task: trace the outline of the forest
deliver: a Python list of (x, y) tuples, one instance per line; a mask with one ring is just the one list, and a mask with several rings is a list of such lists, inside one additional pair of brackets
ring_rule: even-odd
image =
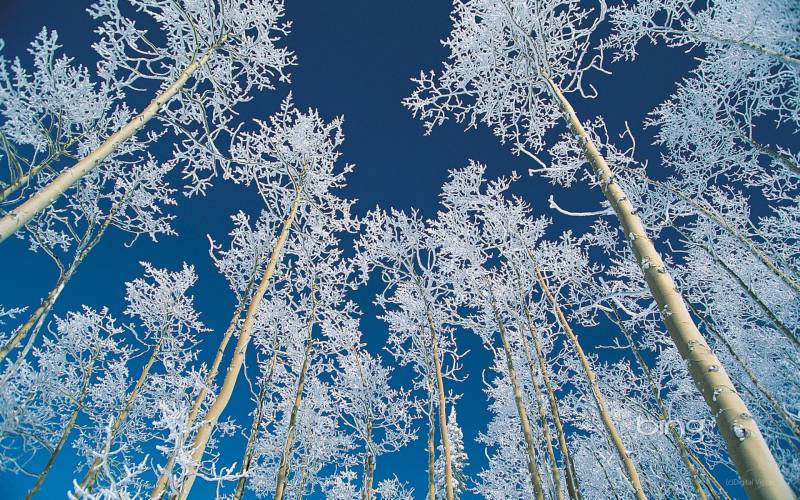
[(800, 69), (800, 3), (795, 0), (506, 0), (285, 2), (281, 0), (97, 0), (0, 2), (0, 498), (134, 499), (241, 498), (364, 500), (548, 499), (796, 499), (800, 489)]

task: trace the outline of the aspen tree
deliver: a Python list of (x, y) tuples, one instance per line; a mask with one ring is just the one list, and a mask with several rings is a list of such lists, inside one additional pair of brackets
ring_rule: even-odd
[[(102, 0), (90, 6), (89, 13), (101, 23), (97, 30), (102, 39), (95, 45), (101, 59), (98, 69), (109, 81), (106, 86), (120, 93), (136, 89), (138, 84), (148, 80), (159, 82), (155, 99), (71, 166), (63, 169), (59, 174), (0, 219), (0, 243), (27, 223), (132, 138), (154, 118), (162, 121), (167, 130), (181, 130), (175, 159), (186, 163), (185, 176), (190, 181), (189, 192), (201, 192), (208, 186), (218, 163), (227, 163), (213, 144), (228, 127), (232, 107), (247, 100), (251, 89), (271, 88), (273, 79), (286, 80), (284, 68), (294, 63), (294, 56), (287, 50), (276, 46), (277, 37), (288, 33), (288, 25), (279, 23), (283, 13), (282, 1), (261, 0), (244, 4), (224, 4), (211, 0), (182, 5), (160, 0), (131, 0), (131, 8), (138, 15), (130, 17), (117, 2)], [(138, 24), (150, 21), (163, 31), (164, 46), (156, 46)], [(211, 116), (198, 122), (191, 116)]]
[(339, 198), (330, 192), (344, 185), (344, 176), (353, 169), (348, 165), (336, 172), (336, 163), (340, 154), (337, 150), (342, 142), (341, 117), (326, 124), (314, 109), (304, 114), (293, 108), (291, 96), (283, 101), (280, 111), (272, 117), (269, 124), (260, 122), (258, 131), (242, 134), (239, 142), (232, 147), (232, 155), (237, 162), (229, 174), (235, 182), (255, 184), (267, 204), (278, 201), (282, 225), (258, 286), (249, 302), (233, 354), (223, 382), (216, 397), (203, 418), (192, 444), (192, 457), (194, 464), (190, 466), (181, 486), (179, 497), (184, 499), (191, 490), (207, 444), (215, 425), (230, 400), (250, 342), (252, 330), (260, 306), (293, 228), (298, 225), (302, 230), (318, 230), (321, 224), (328, 231), (347, 230), (352, 223), (349, 218), (350, 201)]
[[(187, 352), (195, 342), (195, 333), (205, 330), (193, 306), (193, 299), (185, 294), (197, 279), (193, 269), (185, 264), (181, 271), (175, 272), (155, 268), (144, 262), (145, 278), (139, 278), (127, 284), (126, 298), (128, 305), (126, 313), (138, 318), (142, 324), (143, 334), (148, 342), (149, 354), (133, 386), (121, 402), (120, 408), (115, 410), (109, 424), (104, 430), (104, 442), (99, 446), (108, 449), (116, 438), (149, 389), (154, 375), (153, 371), (160, 364), (168, 369), (179, 368), (186, 360)], [(104, 464), (102, 455), (91, 460), (86, 473), (76, 488), (79, 496), (91, 491)]]
[(131, 235), (134, 239), (146, 233), (154, 242), (160, 234), (171, 235), (175, 233), (171, 226), (172, 216), (163, 213), (164, 207), (174, 204), (173, 191), (166, 186), (164, 179), (174, 164), (158, 164), (150, 157), (144, 167), (134, 172), (127, 172), (124, 164), (109, 162), (103, 170), (85, 178), (78, 186), (76, 192), (65, 200), (64, 205), (53, 206), (39, 216), (27, 227), (24, 235), (29, 240), (31, 249), (40, 250), (53, 260), (59, 272), (55, 285), (39, 305), (0, 349), (0, 360), (4, 359), (27, 337), (28, 341), (17, 359), (23, 359), (32, 346), (48, 315), (65, 288), (89, 254), (100, 242), (109, 227), (114, 226)]
[[(409, 215), (393, 209), (390, 214), (378, 209), (368, 213), (363, 234), (356, 242), (356, 262), (366, 280), (372, 270), (379, 270), (386, 287), (386, 292), (377, 298), (390, 327), (389, 343), (400, 364), (412, 364), (416, 367), (424, 366), (429, 351), (433, 367), (432, 381), (437, 399), (439, 427), (443, 452), (445, 493), (448, 500), (453, 500), (455, 494), (452, 474), (451, 449), (447, 434), (447, 418), (444, 379), (455, 375), (459, 358), (452, 335), (452, 330), (445, 324), (453, 313), (447, 309), (445, 301), (452, 298), (445, 276), (441, 275), (437, 245), (426, 233), (424, 221), (414, 212)], [(442, 360), (449, 355), (453, 361), (451, 369), (443, 368)], [(427, 342), (419, 337), (427, 337)]]
[[(585, 91), (581, 81), (585, 71), (602, 66), (602, 55), (586, 56), (593, 40), (592, 35), (604, 17), (602, 8), (596, 16), (573, 1), (537, 2), (531, 9), (525, 1), (499, 0), (469, 0), (455, 2), (454, 30), (445, 44), (450, 50), (450, 56), (441, 74), (423, 73), (416, 80), (418, 87), (403, 103), (425, 121), (428, 132), (452, 114), (472, 127), (483, 121), (501, 140), (511, 142), (516, 152), (532, 155), (542, 149), (545, 131), (562, 119), (576, 138), (606, 200), (615, 213), (646, 279), (650, 291), (657, 302), (668, 330), (681, 355), (689, 364), (690, 373), (711, 411), (726, 442), (729, 453), (749, 494), (755, 497), (792, 496), (791, 492), (751, 413), (733, 387), (729, 377), (697, 328), (659, 253), (650, 239), (634, 206), (577, 116), (564, 92)], [(513, 103), (528, 103), (516, 107)], [(507, 89), (498, 94), (497, 88)]]

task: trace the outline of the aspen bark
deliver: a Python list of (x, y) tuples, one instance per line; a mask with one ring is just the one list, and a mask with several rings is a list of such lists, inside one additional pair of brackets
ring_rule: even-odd
[(251, 333), (257, 312), (270, 281), (296, 215), (301, 197), (301, 191), (298, 187), (290, 210), (271, 254), (269, 262), (256, 291), (250, 302), (237, 342), (235, 350), (219, 393), (206, 413), (203, 422), (194, 439), (192, 458), (195, 465), (188, 468), (187, 475), (183, 482), (179, 496), (181, 500), (185, 499), (191, 490), (196, 477), (196, 469), (201, 460), (212, 431), (222, 413), (226, 407), (234, 390), (237, 378), (243, 364)]
[(427, 500), (436, 500), (435, 489), (435, 438), (434, 409), (434, 395), (431, 381), (429, 377), (427, 381), (428, 394), (429, 398), (428, 405), (428, 424), (427, 443), (428, 465), (427, 475), (428, 483)]
[(438, 353), (438, 342), (435, 325), (429, 308), (426, 312), (427, 319), (431, 332), (432, 354), (436, 378), (439, 408), (439, 424), (443, 450), (445, 467), (445, 476), (446, 500), (454, 500), (454, 490), (452, 478), (452, 468), (450, 444), (448, 436), (446, 411), (445, 404), (445, 393), (441, 368), (441, 364)]
[[(218, 372), (219, 367), (227, 345), (236, 327), (239, 318), (244, 308), (244, 303), (240, 302), (236, 309), (226, 330), (221, 340), (216, 354), (209, 371), (205, 379), (204, 387), (199, 391), (187, 416), (185, 427), (189, 430), (194, 423), (199, 413), (201, 405), (205, 399), (208, 392), (207, 388), (211, 386)], [(150, 495), (150, 500), (155, 500), (161, 498), (165, 492), (175, 465), (175, 455), (173, 454), (168, 460), (161, 472), (154, 488)], [(178, 445), (178, 447), (182, 446), (187, 436), (182, 436)]]
[(295, 437), (297, 416), (301, 405), (307, 371), (310, 365), (313, 346), (313, 327), (315, 319), (316, 309), (316, 299), (314, 296), (315, 291), (312, 286), (311, 296), (312, 306), (309, 318), (308, 333), (304, 354), (304, 360), (299, 374), (295, 398), (291, 412), (285, 443), (278, 470), (274, 500), (282, 500), (287, 486), (291, 452)]
[[(373, 426), (371, 411), (371, 405), (368, 400), (365, 404), (365, 444), (366, 452), (365, 456), (363, 485), (361, 498), (364, 500), (372, 500), (372, 490), (376, 458), (373, 448), (372, 438)], [(358, 369), (360, 381), (363, 388), (367, 391), (369, 391), (368, 385), (361, 361), (359, 349), (358, 345), (355, 345), (353, 351)]]
[(728, 352), (737, 362), (740, 367), (745, 373), (750, 381), (756, 388), (769, 402), (775, 411), (780, 415), (784, 422), (790, 429), (795, 436), (800, 439), (800, 429), (791, 416), (786, 411), (783, 406), (771, 392), (763, 385), (755, 374), (738, 354), (730, 343), (721, 334), (692, 304), (688, 305), (693, 314), (699, 318), (706, 328), (719, 342), (723, 344)]
[(526, 450), (528, 457), (528, 465), (530, 478), (534, 491), (535, 496), (539, 500), (544, 500), (544, 493), (537, 460), (534, 449), (533, 438), (519, 382), (513, 362), (511, 350), (508, 340), (505, 326), (501, 318), (493, 296), (492, 298), (492, 307), (506, 358), (506, 362), (509, 378), (511, 382), (513, 395), (522, 431), (526, 445)]
[(6, 185), (0, 191), (0, 202), (7, 200), (11, 195), (28, 184), (30, 180), (40, 173), (43, 169), (47, 167), (59, 156), (63, 155), (65, 149), (68, 148), (76, 142), (74, 138), (62, 145), (58, 145), (59, 151), (50, 153), (47, 158), (35, 165), (31, 166), (29, 170)]
[(542, 289), (552, 306), (558, 320), (568, 337), (577, 354), (585, 375), (589, 383), (602, 421), (612, 443), (617, 452), (630, 483), (633, 488), (635, 497), (639, 500), (646, 499), (636, 468), (630, 455), (627, 451), (619, 433), (611, 418), (603, 395), (597, 382), (596, 376), (577, 338), (572, 330), (555, 298), (550, 291), (538, 267), (534, 269), (537, 279)]
[[(113, 422), (109, 430), (108, 440), (109, 444), (115, 437), (120, 428), (124, 423), (149, 376), (150, 370), (160, 354), (164, 339), (164, 332), (162, 331), (159, 340), (154, 347), (150, 357), (144, 366), (138, 379), (124, 406)], [(101, 458), (97, 457), (92, 461), (86, 474), (80, 484), (80, 490), (85, 491), (90, 491), (96, 481), (100, 469), (103, 464)]]
[(262, 380), (259, 394), (257, 398), (256, 411), (254, 415), (245, 451), (240, 470), (240, 476), (235, 489), (233, 497), (238, 500), (243, 496), (247, 478), (246, 475), (251, 465), (255, 448), (255, 443), (263, 415), (263, 404), (277, 364), (278, 353), (277, 330), (273, 339), (273, 353), (268, 373), (266, 377)]
[(142, 128), (181, 90), (192, 75), (209, 60), (213, 53), (226, 41), (228, 34), (221, 37), (199, 58), (190, 63), (180, 74), (175, 81), (162, 92), (136, 116), (85, 157), (72, 166), (67, 168), (47, 185), (0, 219), (0, 243), (6, 239), (52, 203), (85, 175), (96, 167), (122, 144)]
[(559, 448), (561, 452), (565, 468), (565, 477), (569, 495), (572, 500), (580, 500), (581, 496), (576, 474), (567, 443), (566, 436), (560, 416), (557, 398), (550, 379), (546, 360), (527, 304), (523, 302), (523, 307), (527, 322), (534, 345), (543, 380), (547, 394), (552, 416), (558, 437)]
[(240, 475), (233, 496), (233, 498), (238, 500), (242, 498), (244, 493), (248, 471), (249, 471), (254, 453), (255, 443), (258, 436), (258, 431), (262, 420), (263, 404), (267, 393), (266, 391), (269, 384), (267, 381), (262, 381), (257, 399), (256, 410), (254, 414), (248, 439), (240, 470)]
[(546, 75), (542, 75), (555, 101), (561, 109), (572, 133), (578, 138), (587, 160), (591, 166), (606, 198), (617, 215), (638, 263), (642, 266), (645, 279), (652, 294), (659, 306), (666, 326), (680, 354), (687, 363), (689, 371), (709, 407), (726, 442), (728, 451), (749, 496), (754, 499), (769, 498), (794, 498), (794, 494), (786, 482), (757, 425), (741, 398), (736, 392), (729, 377), (697, 328), (683, 300), (646, 231), (631, 202), (616, 182), (608, 165), (581, 124), (574, 110), (557, 85)]

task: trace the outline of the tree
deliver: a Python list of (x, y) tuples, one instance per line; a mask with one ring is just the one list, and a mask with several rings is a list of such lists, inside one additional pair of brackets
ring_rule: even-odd
[[(279, 24), (283, 14), (283, 3), (277, 0), (261, 0), (244, 4), (226, 3), (210, 0), (183, 5), (163, 0), (129, 0), (130, 8), (122, 7), (118, 0), (100, 0), (89, 8), (90, 15), (100, 22), (97, 30), (101, 38), (94, 46), (100, 58), (97, 71), (109, 90), (119, 95), (136, 90), (139, 84), (155, 89), (156, 95), (153, 101), (92, 149), (83, 152), (78, 162), (64, 169), (34, 194), (0, 219), (0, 241), (4, 240), (42, 211), (155, 118), (162, 122), (164, 133), (174, 133), (175, 159), (184, 164), (184, 174), (189, 180), (189, 193), (201, 192), (207, 188), (217, 169), (216, 164), (228, 162), (213, 143), (230, 131), (231, 112), (236, 105), (248, 99), (251, 89), (271, 88), (274, 79), (287, 80), (284, 69), (294, 63), (294, 56), (287, 50), (276, 45), (278, 38), (288, 32), (289, 24)], [(154, 23), (161, 32), (156, 39), (141, 24)], [(68, 99), (68, 95), (59, 94), (59, 99)]]
[[(353, 226), (349, 214), (351, 202), (332, 193), (343, 185), (345, 176), (352, 168), (348, 165), (338, 172), (336, 165), (339, 155), (337, 149), (342, 142), (341, 118), (326, 124), (314, 109), (304, 114), (293, 108), (290, 97), (283, 101), (280, 111), (271, 119), (270, 125), (260, 121), (258, 131), (242, 134), (240, 141), (232, 146), (232, 154), (237, 162), (230, 173), (235, 182), (254, 183), (268, 207), (277, 211), (275, 217), (282, 221), (281, 230), (275, 242), (258, 286), (250, 299), (234, 352), (223, 382), (216, 397), (203, 418), (203, 422), (194, 439), (192, 457), (196, 467), (200, 463), (212, 431), (231, 397), (250, 341), (252, 328), (275, 269), (282, 257), (283, 249), (294, 227), (299, 227), (299, 235), (306, 231), (327, 234), (342, 230), (347, 231)], [(196, 473), (190, 468), (181, 488), (180, 497), (185, 498), (191, 490)]]
[(194, 391), (193, 379), (186, 379), (187, 366), (195, 359), (196, 334), (205, 330), (193, 305), (193, 298), (186, 294), (197, 279), (193, 269), (185, 264), (181, 271), (175, 272), (156, 268), (144, 262), (145, 277), (136, 279), (126, 284), (127, 314), (137, 319), (141, 325), (140, 334), (145, 344), (145, 352), (149, 352), (131, 388), (127, 374), (131, 367), (124, 363), (118, 364), (113, 374), (102, 381), (104, 387), (95, 389), (97, 396), (93, 402), (94, 410), (91, 419), (94, 424), (82, 429), (78, 447), (88, 463), (88, 468), (82, 480), (75, 486), (78, 495), (91, 491), (103, 470), (115, 470), (134, 469), (135, 459), (130, 459), (123, 453), (109, 453), (119, 442), (123, 448), (133, 450), (155, 438), (157, 430), (151, 425), (159, 403), (166, 404), (171, 401), (187, 400)]
[(411, 427), (414, 417), (411, 413), (414, 402), (405, 390), (392, 388), (389, 383), (392, 370), (381, 363), (381, 359), (366, 352), (362, 345), (355, 344), (347, 353), (338, 357), (338, 370), (333, 373), (332, 391), (335, 403), (334, 407), (343, 426), (352, 430), (355, 438), (363, 448), (363, 474), (361, 495), (362, 500), (370, 500), (373, 495), (373, 484), (378, 456), (398, 450), (416, 437)]
[(533, 155), (543, 148), (545, 132), (563, 118), (580, 145), (583, 159), (592, 166), (595, 182), (618, 217), (653, 296), (657, 302), (671, 336), (683, 358), (690, 361), (690, 372), (714, 415), (732, 458), (749, 493), (788, 496), (790, 491), (752, 415), (736, 391), (719, 391), (732, 385), (730, 378), (698, 329), (630, 199), (579, 119), (565, 93), (584, 90), (582, 79), (587, 70), (602, 67), (602, 53), (589, 55), (594, 33), (603, 16), (602, 9), (598, 16), (583, 8), (575, 1), (550, 1), (530, 6), (527, 1), (493, 0), (470, 0), (455, 2), (453, 31), (445, 43), (451, 54), (440, 75), (422, 73), (417, 80), (418, 88), (403, 103), (426, 122), (428, 131), (451, 115), (471, 127), (483, 121), (504, 142), (510, 142), (515, 151)]
[[(375, 209), (366, 216), (363, 233), (356, 243), (356, 262), (365, 281), (371, 271), (378, 270), (385, 285), (384, 291), (375, 299), (384, 312), (383, 318), (389, 325), (389, 344), (391, 350), (401, 365), (411, 364), (416, 371), (418, 384), (424, 384), (431, 398), (429, 413), (438, 405), (439, 427), (444, 456), (444, 480), (447, 500), (453, 500), (455, 494), (447, 425), (445, 378), (455, 378), (459, 365), (459, 359), (452, 328), (447, 328), (456, 307), (447, 277), (442, 274), (439, 259), (439, 246), (426, 232), (425, 222), (414, 211), (410, 215), (394, 210), (389, 213)], [(429, 436), (429, 453), (432, 453), (432, 427)], [(450, 366), (443, 369), (444, 361), (448, 356), (451, 360)], [(429, 470), (429, 489), (432, 478)], [(427, 494), (432, 495), (432, 487)]]

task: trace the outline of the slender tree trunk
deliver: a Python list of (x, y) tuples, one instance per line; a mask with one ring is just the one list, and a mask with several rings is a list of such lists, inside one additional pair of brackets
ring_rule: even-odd
[[(109, 444), (115, 438), (117, 433), (126, 420), (134, 404), (146, 382), (149, 377), (150, 370), (160, 354), (166, 332), (162, 331), (159, 340), (154, 347), (150, 357), (144, 366), (138, 379), (124, 406), (113, 422), (108, 433), (108, 440)], [(80, 491), (91, 491), (103, 464), (102, 458), (98, 457), (92, 461), (86, 474), (80, 484)]]
[(733, 347), (728, 341), (692, 304), (687, 304), (693, 313), (699, 318), (706, 328), (719, 342), (723, 344), (728, 352), (736, 361), (752, 383), (756, 388), (769, 402), (772, 407), (781, 417), (783, 421), (797, 438), (800, 438), (800, 430), (794, 420), (786, 411), (781, 404), (768, 388), (763, 385), (755, 374), (738, 354)]
[(529, 371), (529, 375), (531, 379), (538, 413), (543, 433), (543, 438), (550, 463), (551, 473), (555, 491), (556, 500), (563, 500), (563, 493), (560, 479), (560, 475), (556, 457), (552, 445), (552, 440), (541, 394), (541, 388), (538, 381), (536, 368), (533, 361), (529, 343), (523, 329), (520, 320), (520, 335)]
[(428, 463), (428, 468), (427, 473), (428, 483), (427, 500), (436, 500), (435, 481), (435, 434), (434, 411), (434, 398), (433, 385), (429, 376), (426, 382), (427, 386), (429, 399), (428, 404), (428, 426), (427, 441)]
[(663, 401), (648, 366), (634, 342), (631, 334), (628, 330), (615, 310), (614, 314), (616, 318), (611, 318), (618, 326), (626, 338), (638, 364), (648, 381), (650, 388), (659, 407), (661, 418), (666, 423), (671, 435), (673, 443), (676, 447), (689, 474), (691, 482), (700, 500), (708, 499), (700, 483), (698, 471), (689, 458), (688, 448), (683, 439), (670, 423), (671, 419), (667, 408)]
[(297, 417), (301, 406), (305, 381), (310, 364), (313, 345), (313, 327), (315, 319), (316, 309), (315, 289), (312, 287), (311, 297), (312, 305), (309, 318), (308, 333), (304, 355), (303, 363), (299, 374), (295, 398), (291, 412), (285, 443), (278, 470), (274, 500), (282, 500), (284, 496), (288, 480), (291, 453), (295, 438)]
[(544, 500), (544, 493), (537, 460), (534, 449), (533, 437), (522, 394), (520, 385), (513, 362), (511, 350), (507, 336), (505, 326), (500, 316), (493, 295), (491, 299), (493, 311), (498, 328), (505, 355), (509, 378), (511, 382), (513, 395), (522, 432), (525, 440), (528, 459), (529, 474), (535, 495), (538, 500)]
[[(374, 475), (376, 464), (376, 454), (373, 448), (372, 433), (373, 433), (372, 410), (370, 401), (368, 396), (365, 402), (365, 426), (366, 430), (365, 435), (365, 447), (366, 451), (365, 455), (363, 485), (361, 498), (364, 500), (371, 500)], [(361, 363), (359, 347), (357, 343), (353, 348), (353, 352), (358, 369), (361, 385), (368, 394), (371, 392)]]
[(370, 413), (367, 413), (366, 421), (367, 447), (364, 464), (364, 474), (362, 494), (361, 496), (363, 500), (372, 500), (372, 488), (374, 475), (375, 465), (374, 455), (372, 449), (372, 421)]
[(427, 319), (431, 332), (432, 355), (436, 378), (439, 408), (439, 424), (443, 450), (445, 467), (445, 490), (447, 500), (454, 500), (454, 494), (451, 450), (448, 436), (444, 386), (441, 368), (441, 364), (438, 353), (438, 342), (435, 325), (430, 310), (426, 311)]
[(788, 286), (793, 289), (796, 294), (800, 294), (800, 284), (791, 276), (786, 273), (776, 264), (772, 260), (767, 253), (748, 237), (744, 235), (732, 226), (720, 216), (684, 194), (680, 190), (672, 188), (665, 183), (648, 179), (648, 182), (655, 185), (666, 189), (706, 217), (716, 223), (717, 225), (747, 248), (752, 255), (756, 257), (759, 261)]
[(257, 399), (256, 410), (254, 414), (248, 439), (240, 470), (240, 477), (237, 484), (232, 498), (239, 500), (243, 497), (247, 478), (247, 474), (250, 468), (254, 454), (255, 444), (262, 419), (263, 406), (267, 393), (268, 382), (264, 380), (261, 385)]
[(128, 201), (133, 191), (138, 185), (138, 181), (127, 190), (122, 198), (111, 208), (94, 236), (91, 236), (91, 226), (82, 237), (75, 256), (67, 269), (61, 273), (55, 285), (42, 302), (21, 327), (5, 344), (0, 350), (0, 363), (4, 360), (8, 355), (25, 337), (30, 335), (29, 341), (11, 369), (6, 372), (5, 380), (13, 373), (25, 357), (32, 346), (47, 316), (66, 285), (71, 279), (79, 267), (89, 254), (102, 238), (116, 214)]
[(26, 495), (25, 499), (29, 500), (38, 492), (50, 471), (57, 457), (66, 443), (74, 427), (83, 405), (95, 366), (95, 353), (90, 361), (90, 364), (83, 378), (81, 387), (75, 408), (71, 414), (66, 426), (63, 430), (59, 440), (49, 457), (43, 469), (39, 474), (35, 483), (29, 490)]
[(542, 290), (550, 302), (558, 320), (568, 337), (579, 358), (585, 375), (590, 385), (599, 413), (610, 439), (618, 454), (630, 483), (633, 488), (635, 497), (639, 500), (646, 499), (636, 468), (630, 455), (627, 451), (619, 433), (611, 418), (603, 395), (597, 382), (596, 376), (577, 338), (572, 330), (555, 298), (550, 291), (538, 267), (535, 267), (535, 273)]
[(558, 437), (559, 448), (561, 452), (565, 468), (565, 477), (569, 495), (572, 500), (580, 500), (581, 496), (576, 474), (567, 443), (566, 436), (560, 416), (558, 405), (558, 401), (552, 386), (546, 361), (528, 306), (523, 300), (523, 308), (528, 326), (534, 345), (545, 388), (548, 396), (548, 400)]
[[(208, 410), (193, 442), (193, 449), (192, 458), (195, 464), (200, 463), (212, 431), (229, 401), (234, 389), (238, 375), (244, 362), (246, 351), (250, 341), (251, 332), (260, 304), (267, 289), (297, 212), (301, 195), (301, 189), (297, 188), (294, 200), (272, 252), (269, 262), (256, 291), (250, 302), (239, 337), (222, 386), (217, 397)], [(183, 482), (179, 496), (181, 500), (185, 499), (191, 490), (196, 477), (196, 466), (187, 468), (187, 474)]]
[(590, 448), (590, 450), (594, 456), (597, 462), (598, 467), (602, 470), (607, 483), (615, 499), (621, 500), (619, 495), (611, 479), (608, 474), (606, 467), (606, 464), (597, 453), (595, 450)]
[(90, 153), (75, 164), (61, 172), (56, 178), (6, 215), (0, 219), (0, 242), (3, 241), (52, 203), (85, 175), (92, 170), (143, 127), (181, 90), (192, 75), (209, 60), (216, 51), (227, 39), (227, 34), (221, 37), (200, 57), (191, 62), (180, 74), (175, 81), (162, 92), (136, 116)]
[[(238, 320), (244, 308), (244, 302), (240, 302), (235, 311), (218, 347), (217, 352), (204, 382), (204, 386), (200, 389), (186, 418), (185, 428), (188, 430), (192, 427), (198, 415), (203, 402), (208, 392), (207, 388), (211, 386), (218, 372), (219, 367), (230, 339), (237, 326)], [(150, 500), (155, 500), (161, 498), (164, 494), (174, 468), (176, 457), (172, 453), (160, 474), (156, 484), (150, 495)], [(182, 447), (187, 436), (183, 435), (178, 443), (177, 448)]]
[(240, 476), (234, 494), (234, 499), (239, 500), (243, 496), (247, 478), (247, 474), (251, 465), (255, 449), (255, 443), (257, 439), (263, 415), (263, 405), (277, 364), (278, 356), (278, 339), (276, 330), (273, 340), (273, 352), (268, 373), (266, 377), (262, 380), (256, 406), (256, 411), (254, 415), (240, 471)]
[(591, 165), (606, 197), (619, 219), (638, 263), (642, 265), (644, 277), (653, 296), (661, 309), (665, 324), (681, 356), (687, 363), (689, 371), (711, 411), (726, 442), (728, 451), (749, 496), (754, 499), (769, 498), (794, 498), (794, 494), (787, 484), (756, 423), (739, 395), (732, 388), (732, 383), (717, 357), (711, 350), (692, 319), (683, 300), (630, 201), (622, 189), (614, 180), (611, 170), (584, 129), (571, 105), (554, 82), (546, 75), (545, 80), (562, 111), (571, 131), (579, 140), (587, 160)]

